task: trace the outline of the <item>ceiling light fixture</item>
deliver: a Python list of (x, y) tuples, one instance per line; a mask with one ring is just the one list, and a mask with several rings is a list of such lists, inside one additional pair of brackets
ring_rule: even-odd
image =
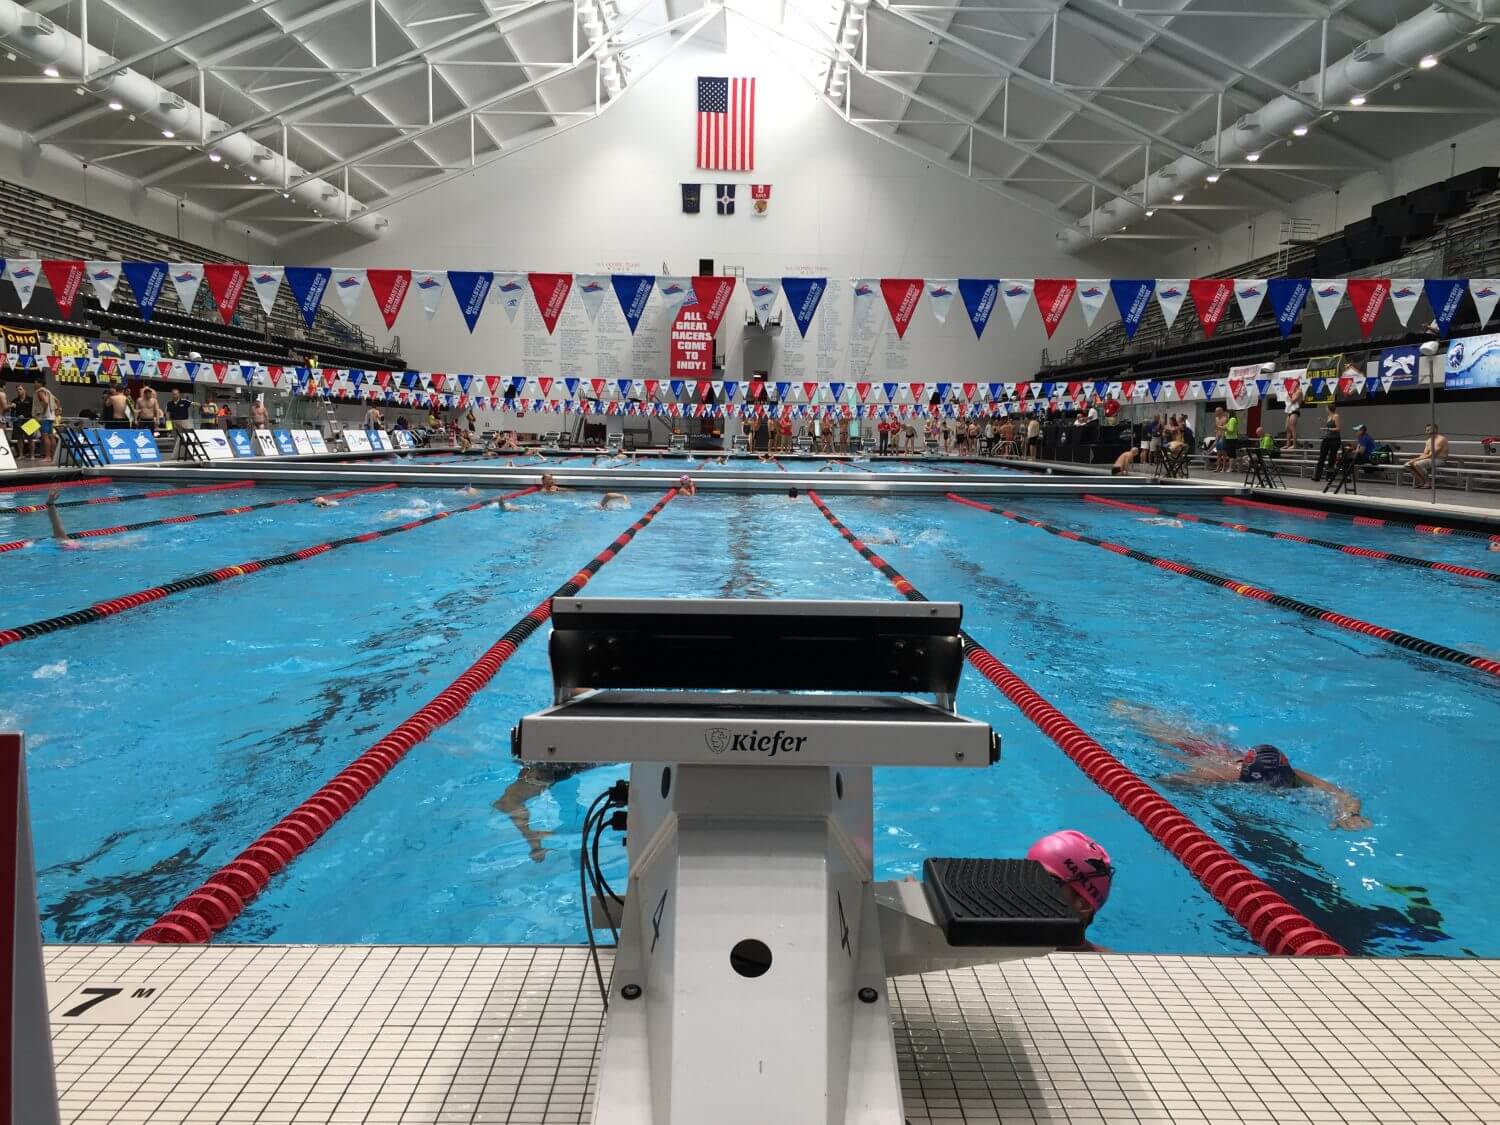
[(166, 139), (175, 139), (175, 133), (171, 128), (161, 130), (162, 137)]
[(1219, 182), (1220, 178), (1220, 174), (1216, 172), (1211, 172), (1206, 177), (1206, 183), (1213, 184)]
[(1367, 101), (1366, 95), (1361, 94), (1357, 94), (1349, 98), (1349, 105), (1353, 107), (1360, 107), (1365, 105)]
[(1147, 209), (1145, 212), (1145, 217), (1149, 219), (1155, 216), (1155, 209)]
[(258, 178), (255, 174), (249, 174), (248, 178), (250, 182), (257, 182)]
[(208, 158), (212, 163), (217, 163), (221, 162), (222, 158), (221, 154), (217, 152), (211, 152), (208, 154)]
[(1246, 154), (1245, 158), (1247, 162), (1254, 163), (1260, 160), (1260, 152), (1251, 152)]
[(54, 65), (49, 64), (43, 68), (43, 74), (47, 77), (56, 79), (60, 77), (60, 70)]
[(123, 104), (116, 100), (113, 100), (108, 103), (108, 107), (111, 111), (115, 111), (117, 112), (123, 110)]
[(1185, 197), (1185, 193), (1176, 193), (1171, 197), (1174, 203), (1180, 203), (1184, 201)]
[(1294, 126), (1293, 135), (1297, 137), (1305, 137), (1309, 131), (1309, 127), (1305, 124)]
[(1438, 57), (1432, 54), (1424, 55), (1419, 61), (1418, 66), (1422, 70), (1432, 69), (1440, 63)]

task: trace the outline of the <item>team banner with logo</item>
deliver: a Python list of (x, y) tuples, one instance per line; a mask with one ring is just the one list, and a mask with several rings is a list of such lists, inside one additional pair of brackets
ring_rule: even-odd
[(896, 278), (882, 278), (880, 282), (880, 288), (897, 334), (897, 338), (903, 338), (920, 299), (924, 286), (922, 279)]
[(710, 276), (698, 276), (691, 279), (694, 300), (685, 303), (689, 306), (696, 306), (707, 324), (709, 333), (715, 333), (727, 309), (734, 290), (736, 278), (732, 277)]
[(1072, 279), (1037, 278), (1034, 282), (1034, 294), (1038, 309), (1042, 318), (1047, 337), (1051, 338), (1063, 317), (1076, 289), (1076, 282)]
[(41, 264), (42, 271), (52, 289), (54, 301), (65, 319), (70, 317), (85, 273), (84, 261), (78, 260), (43, 260)]
[(330, 285), (337, 295), (347, 317), (355, 318), (359, 300), (365, 288), (365, 271), (361, 269), (336, 268), (331, 271)]
[(1386, 302), (1390, 289), (1390, 280), (1380, 278), (1351, 278), (1348, 282), (1348, 294), (1363, 336), (1368, 338), (1380, 313)]
[(280, 288), (284, 272), (283, 267), (277, 266), (251, 265), (249, 269), (250, 282), (254, 288), (264, 313), (269, 318)]
[(440, 271), (418, 270), (413, 272), (413, 286), (419, 297), (427, 320), (432, 320), (440, 303), (442, 293), (445, 287), (445, 275)]
[(781, 279), (774, 277), (749, 277), (746, 282), (757, 322), (761, 328), (765, 328), (777, 298), (781, 291)]
[(234, 317), (248, 277), (248, 266), (240, 263), (204, 263), (203, 275), (222, 322), (227, 325)]
[(1108, 282), (1104, 279), (1078, 279), (1077, 284), (1077, 300), (1084, 317), (1086, 328), (1091, 329), (1098, 314), (1102, 308), (1108, 289)]
[(150, 322), (167, 277), (168, 268), (165, 262), (124, 262), (122, 266), (122, 271), (128, 282), (144, 321)]
[(1409, 320), (1423, 293), (1423, 279), (1391, 279), (1389, 298), (1399, 322), (1403, 328), (1407, 326)]
[(1190, 280), (1189, 289), (1197, 315), (1206, 339), (1211, 338), (1219, 323), (1228, 310), (1230, 297), (1234, 293), (1235, 285), (1232, 279), (1214, 278)]
[(388, 331), (392, 330), (411, 285), (412, 273), (409, 269), (372, 269), (365, 271), (368, 285)]
[(1233, 280), (1234, 292), (1243, 323), (1247, 326), (1252, 323), (1258, 314), (1267, 292), (1267, 284), (1265, 279), (1250, 279), (1238, 278)]
[(88, 277), (92, 285), (97, 299), (104, 310), (108, 311), (121, 275), (122, 263), (118, 261), (87, 261), (85, 266)]
[(1425, 283), (1425, 292), (1441, 336), (1447, 337), (1453, 320), (1457, 314), (1467, 287), (1467, 282), (1461, 279), (1427, 279)]
[(1347, 291), (1348, 283), (1346, 279), (1320, 279), (1314, 278), (1312, 282), (1313, 297), (1325, 329), (1330, 328), (1333, 318)]
[(595, 323), (604, 298), (609, 288), (610, 276), (605, 274), (580, 274), (575, 276), (575, 284), (589, 324)]
[(939, 324), (945, 324), (948, 313), (955, 297), (958, 283), (956, 279), (927, 279), (926, 288), (929, 307)]
[(573, 283), (573, 275), (564, 273), (541, 273), (533, 272), (528, 274), (528, 280), (535, 300), (548, 334), (552, 335), (565, 306)]
[(328, 285), (332, 270), (328, 267), (286, 267), (284, 273), (285, 279), (306, 326), (312, 328)]
[(1500, 279), (1470, 279), (1469, 292), (1478, 313), (1481, 331), (1487, 326), (1500, 299)]
[(494, 279), (494, 273), (487, 271), (464, 271), (448, 270), (447, 278), (469, 331), (473, 333)]
[(1173, 325), (1187, 294), (1187, 279), (1157, 279), (1155, 286), (1155, 294), (1166, 325), (1169, 331)]
[(666, 312), (670, 315), (675, 315), (676, 311), (685, 305), (693, 303), (696, 298), (691, 286), (691, 279), (684, 276), (662, 276), (657, 278), (657, 288), (662, 298)]
[(1279, 278), (1268, 281), (1267, 292), (1281, 335), (1287, 338), (1295, 327), (1300, 317), (1310, 291), (1309, 280), (1296, 278)]
[(1394, 388), (1417, 387), (1419, 379), (1420, 351), (1416, 344), (1382, 350), (1378, 362), (1378, 377), (1383, 390), (1388, 391)]
[(1001, 279), (1000, 291), (1014, 328), (1018, 328), (1020, 321), (1032, 299), (1034, 288), (1034, 279)]
[(634, 336), (651, 296), (656, 280), (655, 275), (628, 275), (616, 274), (611, 277), (612, 286), (631, 334)]
[(1447, 389), (1487, 389), (1500, 387), (1500, 335), (1481, 335), (1455, 340), (1448, 348), (1444, 383)]
[(1132, 339), (1143, 319), (1156, 286), (1155, 281), (1150, 279), (1112, 280), (1110, 284), (1111, 292), (1122, 320), (1122, 325), (1128, 339)]
[(958, 284), (959, 291), (977, 339), (981, 339), (990, 318), (999, 292), (999, 279), (959, 279)]
[(805, 339), (810, 325), (827, 287), (827, 278), (783, 277), (780, 282), (781, 288), (785, 292), (787, 304), (797, 325), (801, 337)]
[(9, 259), (6, 264), (5, 275), (15, 288), (23, 312), (27, 309), (33, 295), (37, 281), (40, 275), (41, 263), (40, 259)]

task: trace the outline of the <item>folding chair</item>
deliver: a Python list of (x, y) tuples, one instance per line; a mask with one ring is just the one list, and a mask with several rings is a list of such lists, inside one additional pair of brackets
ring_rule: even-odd
[(1243, 486), (1270, 489), (1282, 489), (1286, 487), (1278, 466), (1257, 446), (1253, 445), (1241, 451), (1246, 456), (1246, 471)]
[(686, 451), (687, 447), (687, 439), (685, 434), (674, 432), (669, 436), (668, 451)]
[(1175, 451), (1164, 445), (1159, 451), (1159, 457), (1154, 467), (1153, 480), (1189, 479), (1189, 460), (1185, 447)]
[(1357, 481), (1356, 470), (1358, 463), (1347, 448), (1341, 449), (1333, 470), (1324, 487), (1323, 492), (1337, 495), (1341, 493), (1357, 494)]
[(731, 452), (738, 453), (743, 453), (748, 452), (748, 439), (745, 435), (742, 434), (733, 436), (731, 443)]

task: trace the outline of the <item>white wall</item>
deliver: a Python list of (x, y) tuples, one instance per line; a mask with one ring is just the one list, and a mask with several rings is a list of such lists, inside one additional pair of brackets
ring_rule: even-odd
[[(359, 245), (336, 232), (313, 236), (287, 251), (291, 259), (309, 264), (692, 274), (701, 256), (754, 275), (899, 276), (1133, 276), (1129, 259), (1116, 247), (1100, 248), (1089, 261), (1063, 253), (1047, 220), (949, 172), (932, 166), (849, 127), (815, 97), (804, 79), (749, 41), (735, 44), (736, 56), (691, 43), (640, 82), (601, 118), (388, 209), (392, 227), (380, 242)], [(1033, 374), (1046, 338), (1034, 306), (1016, 331), (1000, 306), (979, 343), (959, 301), (940, 327), (923, 301), (907, 335), (910, 380), (1020, 379)], [(449, 294), (430, 324), (413, 296), (395, 325), (408, 363), (420, 369), (520, 375), (520, 316), (512, 327), (498, 307), (490, 304), (470, 337)], [(695, 79), (700, 74), (754, 74), (758, 79), (757, 154), (753, 173), (707, 173), (695, 169), (692, 143)], [(773, 184), (770, 216), (750, 217), (747, 185), (739, 188), (738, 213), (730, 219), (711, 213), (714, 181)], [(749, 301), (742, 286), (718, 336), (728, 378), (738, 378), (741, 328)], [(703, 180), (706, 214), (682, 215), (679, 183)], [(1052, 345), (1055, 355), (1084, 328), (1076, 305), (1069, 312)], [(387, 332), (366, 295), (359, 321), (382, 341)]]

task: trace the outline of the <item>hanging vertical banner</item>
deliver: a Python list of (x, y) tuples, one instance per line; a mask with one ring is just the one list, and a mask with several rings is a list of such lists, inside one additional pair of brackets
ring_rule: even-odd
[(289, 289), (307, 327), (311, 328), (318, 312), (331, 275), (331, 269), (327, 267), (286, 267), (284, 273)]
[(127, 262), (122, 264), (122, 270), (134, 296), (143, 320), (149, 323), (166, 281), (167, 267), (165, 262)]
[(469, 331), (473, 333), (495, 275), (489, 271), (465, 271), (449, 270), (446, 275)]
[(411, 286), (412, 272), (407, 269), (373, 269), (366, 270), (366, 276), (372, 296), (376, 303), (388, 331), (392, 329)]
[(1390, 280), (1381, 278), (1350, 278), (1348, 282), (1347, 289), (1351, 304), (1364, 337), (1368, 338), (1379, 315), (1386, 302), (1390, 287)]
[(180, 304), (185, 313), (191, 315), (195, 304), (197, 294), (204, 276), (204, 266), (200, 263), (174, 262), (169, 264), (169, 274)]
[(956, 294), (958, 279), (928, 279), (925, 283), (929, 306), (939, 324), (945, 324), (948, 313)]
[(632, 336), (634, 336), (649, 301), (656, 278), (652, 275), (631, 275), (613, 274), (611, 278), (611, 283)]
[(1472, 279), (1469, 283), (1469, 292), (1478, 313), (1481, 331), (1486, 328), (1500, 298), (1500, 279)]
[(1205, 339), (1211, 338), (1217, 326), (1228, 310), (1230, 298), (1236, 288), (1232, 279), (1216, 278), (1198, 278), (1190, 280), (1189, 289), (1197, 316), (1204, 331)]
[(895, 278), (882, 278), (879, 284), (887, 307), (899, 338), (903, 338), (918, 304), (923, 288), (923, 279)]
[(1312, 282), (1313, 297), (1325, 330), (1329, 328), (1338, 308), (1346, 293), (1348, 284), (1347, 279), (1333, 278), (1315, 279)]
[(507, 314), (508, 322), (513, 324), (516, 315), (519, 310), (526, 291), (526, 275), (515, 272), (497, 272), (492, 274), (493, 296), (496, 302), (500, 304)]
[(1172, 327), (1187, 294), (1187, 279), (1157, 279), (1155, 287), (1155, 294), (1168, 330)]
[(1463, 296), (1467, 288), (1467, 282), (1462, 279), (1426, 279), (1425, 284), (1425, 292), (1441, 336), (1447, 336), (1452, 323), (1460, 308)]
[(878, 279), (865, 277), (867, 278), (856, 278), (852, 286), (852, 308), (854, 321), (857, 326), (867, 321), (874, 307), (874, 299), (878, 289)]
[(1063, 317), (1076, 289), (1076, 280), (1070, 279), (1036, 278), (1034, 284), (1034, 294), (1037, 306), (1042, 318), (1047, 337), (1051, 338)]
[(999, 291), (999, 279), (980, 279), (964, 278), (958, 280), (958, 289), (977, 339), (981, 339), (992, 313)]
[(681, 183), (681, 209), (684, 214), (699, 214), (701, 209), (701, 183)]
[(827, 278), (786, 277), (781, 279), (781, 285), (785, 292), (788, 306), (799, 329), (800, 335), (805, 339), (812, 320), (816, 313), (827, 286)]
[(566, 273), (544, 273), (532, 272), (527, 275), (534, 298), (549, 335), (553, 334), (558, 320), (566, 305), (573, 281), (573, 275)]
[(434, 316), (440, 303), (441, 295), (445, 287), (445, 275), (438, 271), (418, 270), (413, 272), (412, 284), (421, 301), (426, 318), (430, 321)]
[(771, 184), (750, 184), (752, 208), (752, 215), (762, 217), (768, 214), (772, 188)]
[(1111, 280), (1110, 287), (1127, 339), (1132, 339), (1140, 324), (1148, 307), (1149, 300), (1155, 289), (1155, 281), (1151, 279), (1130, 279), (1128, 280)]
[(669, 355), (670, 377), (675, 380), (683, 379), (704, 380), (712, 373), (712, 362), (714, 351), (714, 336), (701, 309), (696, 306), (679, 307), (670, 332)]
[(1400, 324), (1405, 328), (1423, 292), (1423, 279), (1391, 279), (1389, 299)]
[(235, 314), (248, 277), (248, 266), (241, 263), (204, 263), (203, 274), (223, 323), (229, 324)]
[(84, 262), (80, 260), (43, 260), (41, 264), (42, 273), (46, 278), (52, 290), (54, 300), (65, 319), (70, 317), (72, 308), (80, 288), (85, 272)]
[(602, 274), (579, 274), (574, 278), (586, 316), (590, 324), (594, 323), (609, 285), (609, 276)]
[(284, 274), (283, 267), (252, 265), (249, 269), (249, 280), (255, 290), (265, 316), (270, 317)]
[(1077, 284), (1077, 299), (1084, 318), (1086, 328), (1091, 328), (1104, 302), (1108, 289), (1108, 282), (1104, 279), (1078, 279)]
[(1236, 298), (1243, 323), (1249, 326), (1257, 316), (1267, 292), (1267, 284), (1265, 279), (1257, 279), (1235, 278), (1233, 284)]
[(97, 299), (104, 310), (108, 310), (121, 275), (122, 262), (116, 261), (87, 261), (85, 266), (88, 277), (92, 285)]
[(1286, 338), (1297, 325), (1310, 291), (1310, 282), (1304, 278), (1273, 278), (1267, 282), (1267, 295), (1281, 335)]
[(747, 279), (747, 285), (758, 324), (763, 328), (766, 327), (771, 310), (781, 290), (781, 279), (773, 277), (755, 277)]
[(1000, 290), (1014, 327), (1018, 327), (1027, 306), (1031, 302), (1034, 285), (1032, 279), (1001, 279)]
[(39, 259), (11, 259), (6, 262), (5, 275), (12, 283), (17, 293), (23, 312), (28, 307), (40, 274), (41, 263)]
[(663, 276), (657, 278), (657, 287), (662, 297), (666, 311), (670, 315), (685, 305), (694, 303), (696, 299), (691, 284), (691, 279), (684, 276)]
[(683, 304), (697, 307), (707, 325), (710, 334), (715, 334), (733, 296), (736, 278), (732, 277), (712, 276), (697, 276), (690, 279), (694, 300)]

